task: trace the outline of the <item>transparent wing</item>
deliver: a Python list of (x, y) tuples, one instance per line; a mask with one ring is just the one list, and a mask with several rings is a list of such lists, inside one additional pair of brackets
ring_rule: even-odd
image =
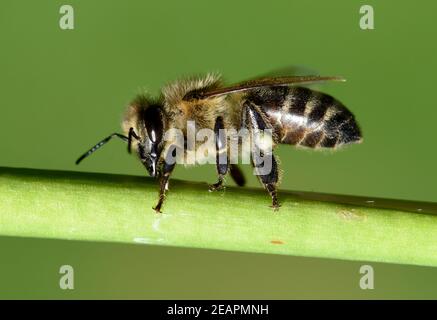
[(242, 92), (250, 90), (264, 87), (285, 86), (300, 85), (324, 82), (329, 81), (345, 81), (344, 77), (332, 76), (283, 76), (281, 77), (271, 77), (261, 78), (250, 80), (226, 87), (215, 89), (209, 91), (198, 93), (200, 96), (200, 98), (206, 98), (219, 96), (223, 95), (227, 95), (233, 93)]

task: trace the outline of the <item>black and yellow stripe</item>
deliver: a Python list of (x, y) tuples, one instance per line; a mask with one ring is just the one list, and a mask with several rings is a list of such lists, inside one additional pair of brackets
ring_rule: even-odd
[(340, 145), (355, 142), (361, 141), (361, 133), (353, 115), (345, 106), (331, 96), (317, 91), (302, 87), (272, 87), (255, 90), (248, 97), (263, 110), (268, 116), (273, 127), (279, 128), (276, 133), (279, 138), (280, 143), (303, 146), (311, 148), (333, 148)]

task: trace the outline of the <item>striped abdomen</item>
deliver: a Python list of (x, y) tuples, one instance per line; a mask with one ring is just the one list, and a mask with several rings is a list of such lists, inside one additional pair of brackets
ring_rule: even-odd
[(249, 94), (248, 98), (261, 108), (264, 111), (273, 127), (278, 138), (278, 143), (289, 144), (314, 148), (320, 147), (331, 148), (345, 144), (361, 141), (361, 133), (353, 115), (346, 107), (332, 97), (326, 94), (301, 87), (272, 87), (255, 90)]

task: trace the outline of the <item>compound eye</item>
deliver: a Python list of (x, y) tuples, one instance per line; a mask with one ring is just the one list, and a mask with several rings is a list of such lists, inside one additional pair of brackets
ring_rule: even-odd
[(151, 106), (147, 108), (144, 114), (144, 122), (149, 138), (153, 144), (158, 144), (161, 142), (163, 134), (163, 117), (162, 112), (160, 108), (155, 106)]

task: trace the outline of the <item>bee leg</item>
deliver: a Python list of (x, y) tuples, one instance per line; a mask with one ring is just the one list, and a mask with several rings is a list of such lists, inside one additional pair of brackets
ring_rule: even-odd
[(224, 184), (224, 177), (220, 175), (219, 174), (218, 181), (216, 183), (212, 184), (209, 185), (209, 189), (208, 189), (210, 192), (223, 190), (226, 187), (222, 184)]
[(261, 146), (256, 144), (256, 138), (255, 134), (261, 130), (272, 129), (268, 122), (263, 118), (262, 113), (257, 106), (250, 102), (244, 102), (242, 113), (242, 125), (249, 130), (252, 143), (251, 162), (260, 181), (269, 194), (272, 200), (272, 204), (271, 206), (275, 211), (279, 209), (280, 205), (277, 198), (277, 186), (279, 175), (278, 165), (271, 149), (266, 150)]
[(166, 192), (168, 189), (168, 183), (170, 175), (174, 168), (174, 164), (170, 169), (170, 166), (164, 165), (164, 168), (167, 167), (167, 171), (164, 171), (159, 183), (160, 187), (159, 192), (159, 197), (157, 205), (152, 208), (158, 213), (160, 213), (163, 204), (166, 196)]
[(252, 164), (257, 174), (258, 178), (271, 197), (272, 201), (272, 205), (271, 206), (275, 211), (279, 209), (280, 205), (277, 198), (277, 185), (279, 173), (277, 162), (273, 154), (267, 156), (270, 158), (271, 164), (270, 163), (271, 168), (269, 172), (264, 174), (265, 168), (264, 168), (266, 161), (266, 155), (262, 149), (260, 149), (253, 153), (252, 158)]
[(230, 168), (229, 172), (232, 178), (237, 185), (241, 187), (245, 185), (246, 184), (246, 180), (243, 173), (238, 165), (234, 164), (230, 164)]
[[(169, 180), (170, 176), (173, 171), (176, 164), (176, 162), (174, 161), (164, 161), (163, 165), (162, 166), (162, 173), (160, 177), (159, 183), (160, 187), (159, 192), (159, 197), (157, 205), (152, 208), (157, 212), (155, 213), (160, 213), (163, 204), (166, 196), (166, 192), (168, 189)], [(172, 153), (174, 154), (175, 153), (175, 149), (173, 149)]]
[(216, 165), (218, 176), (218, 182), (215, 183), (209, 186), (209, 191), (215, 191), (223, 189), (224, 177), (227, 173), (229, 166), (229, 159), (227, 155), (227, 137), (224, 131), (224, 124), (223, 119), (220, 115), (216, 120), (214, 128), (216, 148)]

